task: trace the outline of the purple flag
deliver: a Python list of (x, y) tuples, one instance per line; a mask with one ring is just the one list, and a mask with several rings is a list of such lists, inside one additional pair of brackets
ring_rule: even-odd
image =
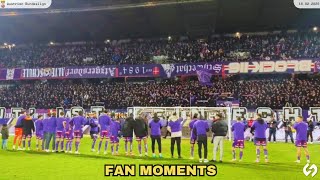
[(203, 85), (209, 86), (213, 86), (213, 82), (212, 84), (211, 82), (212, 73), (209, 72), (209, 70), (202, 68), (197, 68), (197, 74), (199, 82)]

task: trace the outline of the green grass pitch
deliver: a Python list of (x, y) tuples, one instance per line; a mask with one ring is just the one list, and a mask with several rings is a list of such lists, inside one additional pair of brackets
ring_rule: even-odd
[[(0, 160), (1, 164), (0, 173), (0, 180), (22, 179), (57, 180), (70, 179), (82, 180), (119, 179), (124, 177), (104, 177), (104, 164), (184, 164), (198, 164), (197, 147), (195, 150), (195, 160), (189, 160), (189, 148), (190, 150), (189, 140), (186, 139), (182, 141), (182, 154), (184, 159), (171, 159), (170, 150), (170, 139), (162, 139), (164, 159), (145, 157), (128, 157), (124, 155), (124, 142), (120, 139), (120, 156), (106, 155), (99, 155), (90, 151), (91, 145), (91, 138), (85, 137), (82, 141), (80, 147), (80, 155), (60, 153), (49, 153), (33, 151), (17, 151), (7, 150), (9, 151), (0, 150)], [(265, 164), (262, 158), (260, 164), (255, 163), (255, 149), (252, 142), (246, 142), (243, 161), (234, 163), (230, 162), (231, 158), (231, 142), (225, 140), (224, 163), (215, 163), (218, 169), (216, 177), (157, 177), (157, 179), (191, 179), (195, 178), (206, 179), (227, 179), (225, 180), (235, 179), (239, 180), (244, 179), (275, 179), (280, 180), (304, 179), (308, 179), (302, 172), (303, 167), (306, 163), (305, 156), (302, 155), (301, 164), (293, 163), (296, 159), (296, 150), (294, 144), (276, 143), (269, 143), (268, 145), (270, 162)], [(316, 164), (320, 168), (320, 144), (308, 145), (311, 156), (311, 163)], [(140, 177), (138, 175), (134, 177), (125, 177), (127, 179), (151, 179), (156, 177)], [(208, 153), (208, 158), (212, 159), (212, 144), (209, 144)], [(137, 156), (137, 143), (134, 141), (133, 148)], [(10, 137), (8, 146), (10, 150), (12, 147), (12, 136)], [(151, 140), (149, 140), (149, 156), (151, 156)], [(320, 173), (319, 173), (312, 179), (320, 179)], [(35, 139), (33, 139), (32, 148), (35, 149)]]

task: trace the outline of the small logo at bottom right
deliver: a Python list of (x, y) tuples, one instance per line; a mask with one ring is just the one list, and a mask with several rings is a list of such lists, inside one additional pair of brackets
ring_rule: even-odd
[(315, 164), (309, 165), (311, 164), (306, 164), (303, 169), (303, 173), (306, 174), (304, 175), (308, 177), (310, 175), (313, 177), (317, 174), (318, 170), (317, 166)]

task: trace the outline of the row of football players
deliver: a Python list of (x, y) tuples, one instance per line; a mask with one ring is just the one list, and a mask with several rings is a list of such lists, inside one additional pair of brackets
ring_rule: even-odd
[[(71, 152), (73, 139), (75, 140), (75, 153), (79, 153), (79, 147), (82, 136), (82, 128), (86, 125), (90, 125), (90, 133), (92, 140), (91, 150), (95, 152), (95, 146), (99, 135), (100, 139), (98, 149), (99, 154), (104, 140), (104, 154), (107, 154), (108, 144), (111, 143), (111, 150), (112, 154), (118, 154), (119, 142), (119, 137), (123, 137), (125, 144), (125, 149), (126, 155), (132, 155), (132, 140), (134, 131), (138, 145), (139, 156), (142, 156), (142, 140), (144, 143), (145, 155), (148, 155), (148, 147), (147, 138), (149, 125), (150, 131), (150, 135), (152, 142), (152, 149), (153, 157), (155, 157), (155, 141), (158, 145), (159, 157), (162, 157), (161, 150), (161, 129), (163, 125), (156, 114), (148, 124), (147, 115), (141, 114), (134, 120), (131, 114), (122, 124), (118, 119), (111, 118), (106, 111), (97, 118), (94, 113), (90, 113), (88, 119), (84, 117), (82, 112), (70, 119), (64, 117), (63, 111), (58, 118), (53, 114), (48, 114), (48, 118), (44, 119), (41, 115), (35, 120), (34, 127), (30, 117), (24, 112), (18, 119), (15, 127), (14, 150), (17, 139), (18, 140), (22, 137), (23, 150), (26, 145), (27, 140), (29, 149), (32, 133), (34, 130), (37, 138), (37, 149), (42, 146), (42, 150), (49, 152), (49, 145), (52, 138), (52, 151), (57, 153), (60, 145), (60, 151)], [(208, 121), (195, 114), (192, 121), (189, 125), (191, 133), (191, 150), (189, 151), (193, 160), (194, 143), (198, 141), (198, 150), (200, 161), (207, 162), (207, 133), (209, 130)], [(266, 163), (268, 160), (268, 156), (266, 135), (267, 124), (258, 113), (255, 123), (251, 126), (251, 131), (254, 135), (254, 142), (256, 146), (256, 154), (257, 158), (256, 162), (259, 162), (261, 148), (263, 149)], [(185, 120), (177, 116), (174, 112), (168, 120), (168, 129), (171, 133), (171, 155), (174, 156), (174, 146), (177, 142), (178, 157), (181, 158), (181, 145), (182, 127)], [(301, 147), (303, 147), (308, 163), (310, 158), (307, 148), (307, 129), (308, 125), (304, 122), (302, 117), (299, 117), (294, 127), (297, 132), (296, 142), (297, 150), (297, 162), (300, 162), (301, 152)], [(231, 128), (233, 132), (234, 136), (233, 148), (232, 153), (234, 162), (236, 159), (236, 148), (239, 148), (239, 159), (241, 162), (243, 155), (245, 125), (239, 119)], [(213, 142), (219, 142), (214, 144), (214, 154), (213, 161), (216, 161), (215, 154), (220, 145), (220, 161), (222, 161), (223, 151), (223, 142), (216, 139), (223, 139), (222, 135), (218, 134), (221, 121), (221, 116), (215, 116), (216, 122), (213, 123)], [(202, 145), (204, 150), (204, 159), (202, 159)], [(227, 131), (224, 127), (222, 131)], [(64, 149), (64, 143), (66, 146)]]

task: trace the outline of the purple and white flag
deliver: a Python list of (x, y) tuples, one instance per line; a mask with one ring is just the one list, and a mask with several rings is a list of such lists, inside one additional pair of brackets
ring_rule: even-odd
[(205, 86), (213, 86), (213, 83), (211, 82), (211, 78), (213, 74), (209, 72), (209, 70), (202, 68), (197, 68), (196, 74), (197, 72), (198, 79), (201, 84)]

